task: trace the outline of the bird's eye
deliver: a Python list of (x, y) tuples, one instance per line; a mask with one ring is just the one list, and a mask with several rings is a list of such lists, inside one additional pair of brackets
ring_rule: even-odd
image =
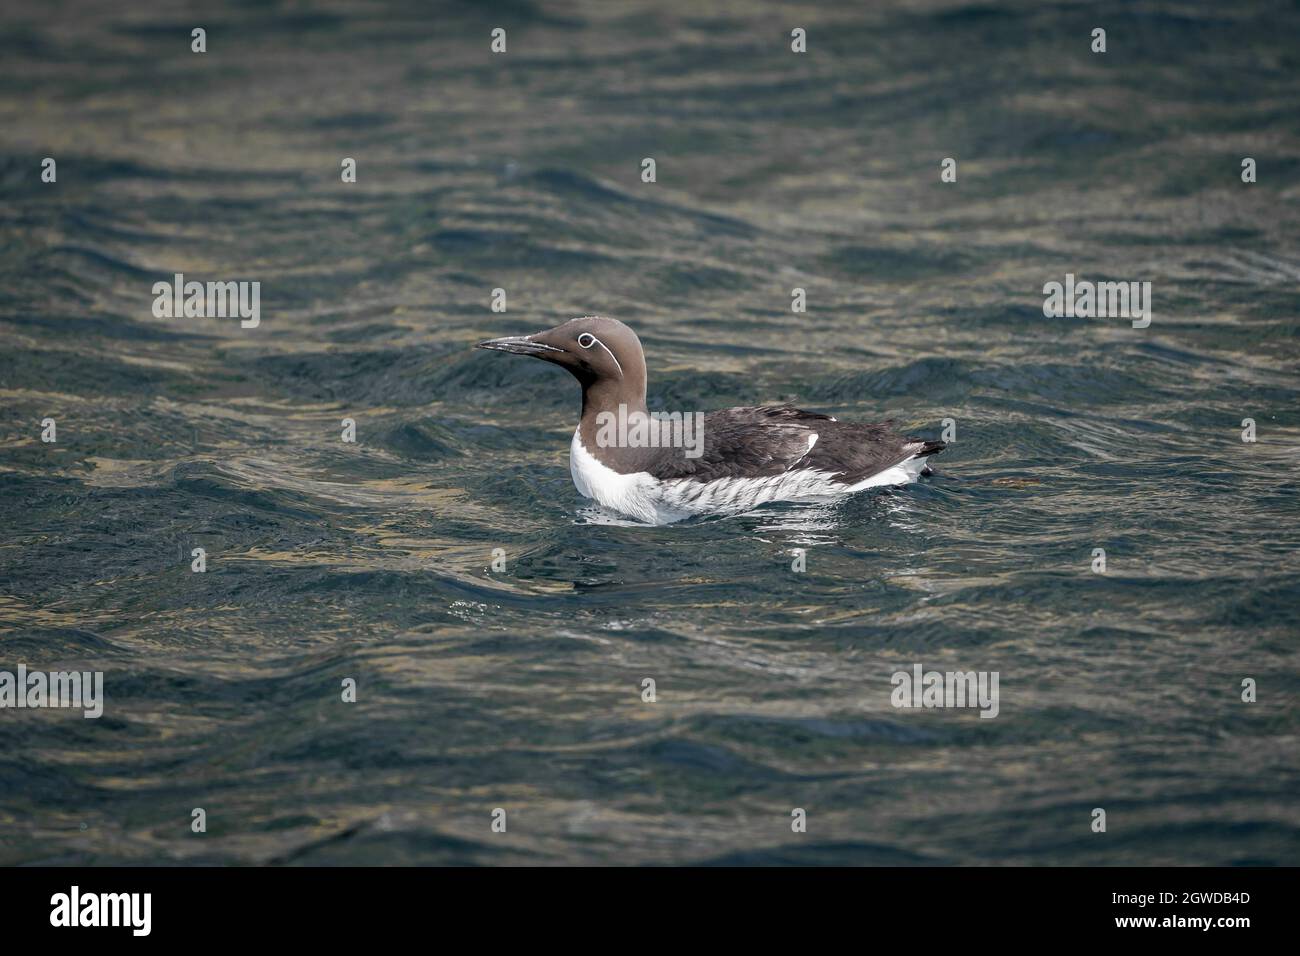
[(577, 341), (580, 346), (585, 349), (589, 349), (595, 344), (596, 340), (594, 336), (589, 333), (583, 333), (578, 337)]

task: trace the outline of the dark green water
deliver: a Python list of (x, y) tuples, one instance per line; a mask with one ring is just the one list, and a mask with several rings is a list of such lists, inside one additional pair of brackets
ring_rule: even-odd
[[(734, 4), (534, 4), (166, 5), (10, 2), (0, 17), (0, 668), (103, 670), (105, 714), (0, 709), (0, 863), (1299, 863), (1300, 433), (1300, 10), (1294, 3)], [(588, 312), (623, 318), (647, 345), (651, 407), (691, 410), (781, 400), (853, 420), (891, 418), (930, 438), (953, 418), (957, 439), (923, 482), (826, 506), (774, 506), (740, 517), (645, 529), (598, 521), (572, 487), (566, 459), (579, 391), (557, 368), (469, 349), (480, 338), (536, 330)], [(242, 330), (237, 319), (154, 318), (152, 284), (179, 272), (192, 279), (261, 281), (261, 326)], [(893, 708), (890, 675), (914, 666), (1000, 673), (1000, 714)], [(1153, 320), (1044, 318), (1042, 286), (1065, 277), (1152, 282)], [(1108, 53), (1089, 52), (1092, 27), (1108, 28)], [(189, 52), (193, 26), (208, 29), (208, 53)], [(808, 313), (790, 313), (791, 288), (807, 289)], [(942, 158), (957, 158), (958, 182), (939, 182)], [(495, 26), (508, 30), (507, 54), (488, 51)], [(794, 26), (808, 30), (808, 53), (789, 51)], [(340, 182), (341, 158), (357, 159), (357, 183)], [(193, 547), (207, 549), (207, 573), (189, 571)], [(44, 156), (57, 159), (57, 183), (39, 181)], [(790, 831), (793, 807), (808, 811), (808, 833)], [(207, 810), (208, 833), (190, 832), (194, 807)], [(1245, 156), (1258, 161), (1258, 183), (1240, 181)], [(642, 158), (656, 158), (657, 183), (640, 181)], [(358, 443), (340, 441), (342, 418), (356, 420)], [(488, 309), (496, 287), (507, 290), (508, 313)]]

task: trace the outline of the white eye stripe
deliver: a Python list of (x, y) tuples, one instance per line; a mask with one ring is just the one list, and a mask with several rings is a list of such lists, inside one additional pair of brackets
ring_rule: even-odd
[[(585, 349), (589, 349), (594, 344), (599, 344), (606, 352), (614, 362), (619, 371), (621, 378), (624, 374), (621, 365), (613, 353), (600, 339), (589, 333), (583, 332), (578, 338), (578, 344)], [(584, 339), (590, 339), (590, 341), (584, 344)]]

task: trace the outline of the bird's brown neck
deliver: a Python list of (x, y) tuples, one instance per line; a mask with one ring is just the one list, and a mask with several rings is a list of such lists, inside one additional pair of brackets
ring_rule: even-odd
[(580, 439), (589, 452), (604, 464), (623, 473), (639, 455), (640, 449), (622, 447), (607, 440), (602, 443), (598, 439), (602, 434), (608, 439), (611, 423), (616, 429), (620, 416), (627, 421), (632, 415), (647, 415), (645, 370), (643, 363), (640, 369), (627, 369), (621, 379), (602, 378), (590, 383), (584, 383), (582, 413), (579, 425)]

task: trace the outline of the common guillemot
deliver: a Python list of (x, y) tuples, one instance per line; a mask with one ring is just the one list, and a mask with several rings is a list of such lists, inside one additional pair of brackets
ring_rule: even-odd
[(577, 491), (605, 507), (644, 522), (662, 524), (701, 514), (736, 514), (770, 501), (824, 499), (873, 487), (908, 483), (926, 471), (927, 457), (945, 449), (945, 443), (901, 436), (890, 429), (890, 423), (853, 424), (786, 404), (725, 409), (699, 416), (698, 429), (689, 428), (690, 421), (648, 412), (646, 404), (647, 371), (642, 346), (633, 330), (616, 319), (588, 316), (531, 335), (502, 337), (482, 342), (475, 347), (533, 356), (564, 367), (582, 384), (582, 414), (571, 443), (570, 468)]

